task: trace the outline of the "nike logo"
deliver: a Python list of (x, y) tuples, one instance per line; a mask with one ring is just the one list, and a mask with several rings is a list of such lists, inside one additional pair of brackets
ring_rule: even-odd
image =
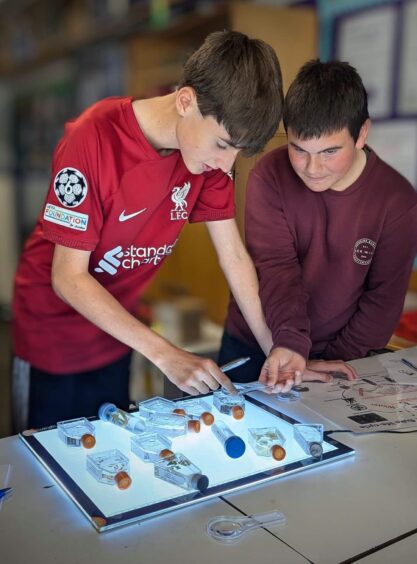
[(123, 210), (119, 217), (119, 221), (122, 222), (126, 221), (144, 212), (148, 208), (143, 208), (142, 210), (129, 214), (125, 214), (125, 210)]

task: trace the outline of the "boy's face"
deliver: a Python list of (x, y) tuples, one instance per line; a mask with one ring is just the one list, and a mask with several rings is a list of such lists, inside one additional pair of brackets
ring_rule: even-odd
[(362, 150), (365, 144), (369, 126), (368, 120), (362, 127), (356, 144), (347, 128), (332, 134), (306, 140), (298, 138), (288, 127), (288, 154), (293, 169), (307, 187), (314, 192), (323, 192), (330, 189), (337, 191), (342, 191), (349, 187), (359, 176), (363, 169), (365, 162)]
[(176, 130), (177, 142), (187, 169), (194, 174), (199, 174), (213, 170), (220, 169), (227, 173), (231, 170), (239, 150), (231, 145), (229, 136), (225, 128), (221, 125), (211, 116), (204, 117), (202, 116), (194, 99), (189, 103), (178, 122)]

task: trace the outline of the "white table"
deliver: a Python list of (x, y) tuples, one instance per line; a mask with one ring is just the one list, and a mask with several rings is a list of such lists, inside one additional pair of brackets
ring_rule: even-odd
[[(285, 477), (273, 482), (230, 494), (120, 529), (98, 534), (17, 436), (0, 440), (0, 464), (13, 464), (10, 486), (14, 487), (13, 497), (4, 504), (0, 512), (0, 558), (3, 564), (25, 564), (30, 561), (48, 564), (129, 563), (210, 564), (214, 562), (270, 564), (294, 564), (312, 562), (317, 564), (349, 562), (412, 564), (417, 560), (417, 436), (413, 434), (356, 435), (341, 432), (333, 437), (356, 449), (356, 454), (343, 460)], [(233, 545), (221, 545), (209, 538), (205, 532), (206, 523), (215, 516), (269, 511), (273, 509), (282, 510), (287, 518), (287, 525), (274, 531), (259, 530)], [(279, 403), (279, 409), (305, 422), (323, 422), (328, 429), (336, 427), (297, 402), (289, 404)], [(361, 362), (367, 371), (374, 360), (366, 359)], [(276, 407), (278, 402), (271, 397), (267, 401)]]

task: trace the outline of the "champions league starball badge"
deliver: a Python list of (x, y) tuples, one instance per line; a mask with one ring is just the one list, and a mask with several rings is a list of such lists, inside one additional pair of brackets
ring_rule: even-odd
[(58, 172), (54, 181), (54, 191), (59, 201), (66, 207), (75, 208), (83, 202), (87, 194), (87, 181), (83, 174), (75, 168), (67, 167)]

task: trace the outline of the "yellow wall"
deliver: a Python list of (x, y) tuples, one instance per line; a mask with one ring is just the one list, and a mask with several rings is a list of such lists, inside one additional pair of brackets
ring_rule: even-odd
[[(152, 299), (165, 298), (174, 290), (184, 291), (203, 300), (207, 317), (213, 321), (222, 324), (225, 318), (229, 294), (228, 286), (218, 265), (216, 255), (204, 225), (187, 225), (172, 255), (161, 270), (145, 296)], [(314, 7), (291, 9), (242, 3), (233, 3), (230, 7), (231, 27), (254, 37), (263, 39), (274, 47), (279, 57), (286, 89), (301, 65), (307, 60), (316, 57), (316, 19)], [(261, 155), (248, 159), (238, 158), (235, 169), (236, 175), (236, 188), (237, 220), (242, 233), (245, 188), (247, 175), (251, 167)], [(268, 145), (267, 151), (286, 142), (285, 133), (279, 132)], [(164, 54), (168, 56), (169, 49)]]

